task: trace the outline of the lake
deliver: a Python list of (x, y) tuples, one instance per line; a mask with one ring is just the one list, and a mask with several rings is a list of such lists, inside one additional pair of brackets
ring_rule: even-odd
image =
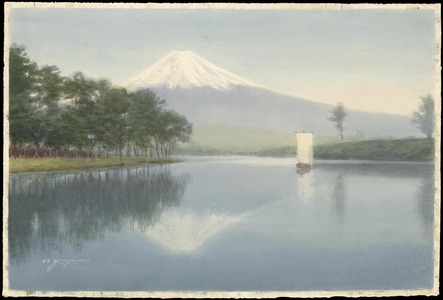
[(303, 175), (297, 174), (293, 158), (216, 157), (193, 157), (180, 164), (114, 168), (103, 170), (89, 170), (11, 175), (9, 183), (9, 271), (10, 289), (30, 291), (312, 291), (431, 289), (433, 285), (434, 166), (430, 164), (411, 163), (347, 162), (317, 161), (311, 171)]

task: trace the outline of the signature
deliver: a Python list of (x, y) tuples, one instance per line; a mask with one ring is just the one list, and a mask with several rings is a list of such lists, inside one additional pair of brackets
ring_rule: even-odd
[(53, 270), (56, 265), (58, 265), (62, 267), (64, 270), (69, 264), (74, 263), (89, 263), (89, 259), (64, 259), (56, 258), (58, 259), (43, 259), (42, 262), (43, 264), (47, 264), (48, 265), (47, 270), (47, 272), (49, 272)]

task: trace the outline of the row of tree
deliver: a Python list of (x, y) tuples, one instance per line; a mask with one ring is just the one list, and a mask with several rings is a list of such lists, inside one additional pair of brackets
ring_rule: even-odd
[(29, 58), (23, 46), (13, 45), (9, 49), (9, 100), (10, 156), (15, 158), (24, 156), (41, 157), (99, 157), (111, 154), (122, 155), (149, 156), (168, 157), (177, 143), (189, 141), (193, 126), (185, 117), (165, 108), (165, 100), (160, 100), (151, 90), (142, 90), (131, 93), (122, 88), (114, 86), (107, 80), (93, 80), (78, 72), (69, 77), (61, 76), (60, 71), (56, 66), (39, 66)]

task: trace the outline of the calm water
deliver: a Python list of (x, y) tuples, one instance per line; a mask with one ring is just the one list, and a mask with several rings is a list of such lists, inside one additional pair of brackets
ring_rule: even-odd
[(184, 163), (165, 166), (138, 167), (68, 173), (30, 174), (10, 176), (9, 256), (10, 288), (19, 290), (152, 291), (195, 290), (230, 291), (274, 290), (287, 291), (371, 289), (419, 289), (432, 287), (433, 273), (433, 166), (424, 164), (380, 163), (338, 163), (318, 162), (308, 174), (300, 175), (295, 172), (294, 159), (252, 158), (193, 158)]

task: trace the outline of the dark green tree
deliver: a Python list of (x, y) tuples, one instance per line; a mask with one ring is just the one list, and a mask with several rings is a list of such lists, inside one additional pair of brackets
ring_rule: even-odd
[(151, 156), (152, 156), (152, 147), (153, 149), (152, 141), (154, 137), (156, 128), (157, 126), (158, 118), (163, 108), (164, 100), (160, 100), (151, 90), (141, 90), (130, 94), (130, 104), (128, 116), (128, 123), (132, 131), (132, 139), (136, 146), (141, 149), (146, 156), (148, 148)]
[(97, 119), (98, 121), (96, 126), (95, 133), (99, 142), (106, 151), (108, 157), (110, 149), (115, 149), (116, 152), (121, 158), (127, 134), (127, 116), (129, 105), (129, 96), (125, 89), (113, 87), (109, 82), (101, 81), (99, 87), (99, 95), (97, 103)]
[(49, 140), (49, 135), (54, 133), (63, 124), (60, 124), (60, 111), (58, 102), (63, 96), (64, 87), (63, 82), (63, 78), (60, 74), (59, 69), (55, 66), (45, 66), (38, 69), (36, 81), (36, 95), (37, 103), (34, 116), (34, 131), (39, 134), (34, 134), (35, 138), (34, 140), (36, 149), (43, 143), (43, 149), (42, 153), (45, 158), (46, 154), (46, 146), (52, 147), (60, 147), (54, 138), (54, 134)]
[(10, 47), (9, 54), (9, 126), (9, 130), (11, 145), (11, 153), (13, 157), (18, 157), (24, 154), (25, 143), (32, 141), (33, 128), (31, 122), (34, 111), (36, 100), (33, 96), (36, 90), (36, 81), (37, 65), (28, 57), (24, 46), (19, 46), (14, 44)]
[(171, 110), (164, 110), (159, 116), (155, 135), (156, 141), (160, 144), (161, 148), (161, 153), (163, 157), (169, 157), (178, 142), (189, 142), (192, 131), (192, 124), (183, 116)]
[(73, 76), (67, 79), (65, 83), (66, 98), (71, 99), (71, 106), (66, 110), (72, 115), (66, 118), (69, 122), (69, 127), (71, 131), (71, 145), (76, 147), (76, 156), (85, 150), (88, 156), (95, 143), (95, 131), (98, 125), (97, 110), (96, 102), (98, 97), (97, 86), (95, 81), (86, 77), (82, 72), (75, 72)]
[(50, 148), (50, 156), (56, 157), (63, 156), (67, 155), (66, 151), (64, 152), (63, 150), (67, 150), (67, 145), (72, 144), (72, 140), (70, 139), (72, 130), (69, 125), (69, 113), (65, 112), (64, 114), (60, 109), (56, 115), (51, 117), (51, 121), (50, 126), (46, 134), (45, 144)]
[(421, 97), (421, 102), (419, 106), (417, 111), (413, 113), (411, 122), (415, 124), (426, 136), (429, 140), (432, 138), (434, 131), (435, 121), (435, 105), (433, 97), (429, 94)]

